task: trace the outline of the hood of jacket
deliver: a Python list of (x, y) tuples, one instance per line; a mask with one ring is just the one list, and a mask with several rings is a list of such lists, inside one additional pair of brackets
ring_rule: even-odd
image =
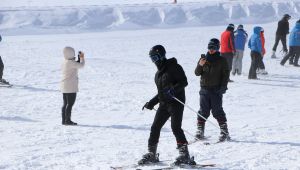
[(254, 35), (255, 34), (260, 35), (260, 33), (262, 29), (261, 27), (257, 26), (253, 28)]
[(70, 60), (75, 59), (75, 52), (74, 48), (70, 47), (65, 47), (63, 51), (64, 57), (66, 60)]

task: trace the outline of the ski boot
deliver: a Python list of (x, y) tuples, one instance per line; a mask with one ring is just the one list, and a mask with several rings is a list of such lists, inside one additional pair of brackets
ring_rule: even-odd
[(197, 131), (195, 137), (196, 140), (204, 140), (205, 139), (204, 132), (205, 126), (205, 122), (203, 121), (198, 121), (197, 126)]
[(176, 159), (176, 160), (173, 164), (174, 166), (187, 165), (196, 165), (196, 162), (194, 161), (194, 157), (190, 158), (190, 157), (187, 144), (178, 144), (177, 148), (179, 151), (179, 155)]
[(219, 142), (223, 142), (227, 140), (230, 140), (230, 138), (228, 130), (227, 123), (225, 122), (220, 123), (219, 121), (220, 130), (221, 130), (219, 138)]
[(156, 153), (157, 149), (157, 145), (152, 145), (154, 146), (149, 145), (148, 148), (148, 153), (147, 153), (144, 155), (143, 155), (142, 159), (138, 161), (138, 165), (143, 165), (148, 164), (155, 163), (159, 162), (159, 155), (160, 154)]

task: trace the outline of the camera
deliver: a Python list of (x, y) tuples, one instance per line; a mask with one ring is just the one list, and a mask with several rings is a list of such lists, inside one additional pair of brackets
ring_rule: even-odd
[(78, 54), (77, 62), (81, 63), (80, 62), (80, 57), (81, 51), (79, 51)]

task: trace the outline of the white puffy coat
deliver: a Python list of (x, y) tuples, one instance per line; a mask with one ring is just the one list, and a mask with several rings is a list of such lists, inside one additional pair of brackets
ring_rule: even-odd
[(62, 71), (61, 88), (61, 92), (64, 93), (77, 93), (78, 91), (78, 69), (84, 67), (85, 63), (85, 62), (84, 58), (81, 58), (80, 63), (75, 61), (75, 50), (71, 47), (65, 47), (64, 50), (64, 61), (62, 65)]

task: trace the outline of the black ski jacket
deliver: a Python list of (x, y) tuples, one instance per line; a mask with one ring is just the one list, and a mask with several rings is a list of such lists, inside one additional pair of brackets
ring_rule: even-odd
[(221, 56), (219, 52), (214, 53), (216, 54), (210, 55), (208, 52), (205, 56), (205, 57), (207, 61), (203, 66), (200, 66), (199, 63), (200, 59), (197, 63), (197, 65), (195, 71), (195, 75), (197, 76), (201, 76), (200, 83), (201, 88), (209, 89), (213, 89), (217, 90), (221, 88), (222, 87), (227, 87), (228, 82), (229, 78), (229, 68), (227, 62), (225, 58)]
[(276, 35), (287, 36), (285, 35), (289, 34), (289, 23), (287, 19), (284, 18), (282, 19), (278, 22), (277, 32), (276, 30)]
[(155, 77), (155, 81), (157, 88), (158, 92), (159, 93), (150, 100), (151, 104), (155, 105), (158, 103), (162, 104), (160, 105), (170, 104), (175, 103), (173, 102), (180, 104), (175, 100), (170, 98), (163, 93), (167, 89), (173, 88), (175, 91), (175, 97), (182, 101), (183, 102), (185, 102), (185, 92), (184, 88), (188, 85), (187, 78), (183, 69), (177, 62), (178, 61), (174, 58), (169, 58), (171, 59), (167, 59), (161, 69), (156, 72)]

